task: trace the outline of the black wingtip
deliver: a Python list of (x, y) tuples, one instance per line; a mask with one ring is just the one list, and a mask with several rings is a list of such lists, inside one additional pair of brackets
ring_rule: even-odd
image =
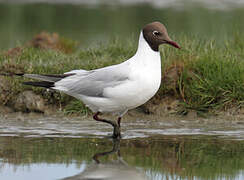
[(24, 73), (16, 73), (13, 75), (20, 76), (24, 76)]
[(30, 82), (23, 82), (24, 85), (29, 85), (37, 87), (41, 87), (48, 88), (54, 87), (54, 82), (41, 81), (37, 82), (33, 81), (28, 81)]
[(24, 73), (0, 73), (0, 76), (24, 76)]

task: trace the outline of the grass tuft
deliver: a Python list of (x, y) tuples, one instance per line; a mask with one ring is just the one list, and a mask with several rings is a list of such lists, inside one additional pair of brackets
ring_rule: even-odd
[(70, 102), (64, 109), (64, 113), (68, 115), (74, 114), (78, 114), (84, 116), (86, 116), (92, 112), (80, 101), (78, 100), (74, 100)]
[[(180, 101), (180, 111), (197, 110), (195, 111), (204, 112), (210, 109), (216, 109), (221, 110), (234, 107), (239, 108), (244, 105), (244, 33), (236, 33), (231, 40), (226, 41), (222, 44), (218, 44), (213, 40), (199, 39), (182, 35), (177, 40), (182, 47), (181, 51), (166, 45), (161, 48), (162, 65), (163, 73), (162, 85), (159, 91), (159, 96), (173, 96)], [(136, 50), (136, 44), (132, 41), (121, 41), (118, 39), (113, 39), (107, 44), (101, 44), (94, 48), (76, 50), (68, 54), (64, 52), (51, 49), (44, 49), (29, 47), (23, 47), (18, 56), (7, 56), (5, 52), (0, 53), (0, 72), (18, 72), (48, 74), (57, 74), (66, 72), (75, 69), (85, 69), (89, 70), (123, 62), (134, 54)], [(53, 104), (61, 104), (64, 112), (68, 114), (77, 112), (80, 114), (86, 114), (90, 111), (80, 102), (64, 95), (61, 96), (52, 96), (52, 100)], [(50, 96), (45, 94), (43, 89), (28, 87), (21, 85), (22, 79), (16, 78), (14, 79), (8, 78), (10, 85), (10, 92), (5, 98), (9, 101), (20, 92), (30, 88), (45, 98), (50, 99)], [(65, 40), (66, 48), (69, 49), (69, 40)], [(11, 104), (5, 100), (4, 104)], [(70, 47), (75, 46), (71, 42)]]

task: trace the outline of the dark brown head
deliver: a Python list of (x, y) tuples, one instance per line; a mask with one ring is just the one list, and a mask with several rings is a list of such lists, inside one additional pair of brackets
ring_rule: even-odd
[(180, 49), (180, 47), (176, 42), (172, 41), (168, 35), (167, 31), (164, 25), (159, 22), (153, 22), (151, 23), (146, 25), (143, 29), (143, 36), (144, 38), (150, 46), (154, 51), (158, 51), (159, 47), (159, 45), (164, 44), (168, 44)]

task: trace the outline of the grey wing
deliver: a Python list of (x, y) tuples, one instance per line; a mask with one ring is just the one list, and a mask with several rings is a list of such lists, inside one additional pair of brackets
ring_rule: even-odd
[(55, 83), (55, 85), (54, 89), (65, 91), (70, 94), (77, 95), (82, 95), (96, 97), (103, 97), (104, 95), (103, 93), (105, 88), (114, 87), (123, 83), (127, 80), (129, 79), (128, 74), (129, 69), (118, 66), (114, 65), (116, 66), (112, 66), (100, 69), (90, 71), (86, 71), (86, 73), (78, 73), (78, 71), (77, 70), (77, 74), (63, 79)]

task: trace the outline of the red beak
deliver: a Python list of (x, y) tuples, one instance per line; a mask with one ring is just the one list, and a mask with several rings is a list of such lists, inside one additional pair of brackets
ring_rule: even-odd
[(166, 43), (175, 47), (176, 48), (181, 49), (181, 48), (176, 42), (172, 41), (167, 41)]

